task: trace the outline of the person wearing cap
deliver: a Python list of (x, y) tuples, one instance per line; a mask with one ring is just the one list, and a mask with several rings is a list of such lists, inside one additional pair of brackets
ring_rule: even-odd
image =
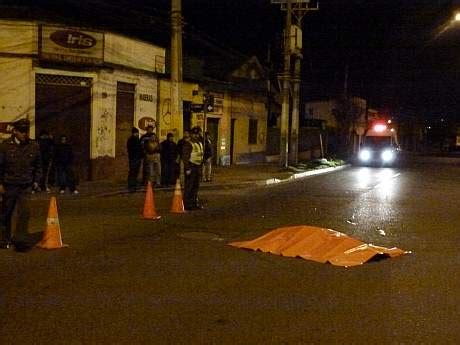
[(133, 127), (131, 132), (132, 134), (127, 141), (127, 147), (129, 164), (128, 181), (128, 190), (131, 192), (135, 192), (137, 188), (138, 184), (138, 177), (142, 161), (143, 153), (141, 142), (139, 136), (139, 131), (137, 128)]
[[(30, 122), (26, 119), (22, 119), (13, 123), (13, 132), (12, 137), (0, 144), (0, 193), (3, 197), (1, 212), (2, 214), (0, 248), (9, 248), (13, 243), (18, 251), (26, 247), (25, 239), (29, 217), (29, 206), (27, 201), (27, 197), (31, 192), (33, 188), (38, 188), (42, 173), (40, 151), (39, 147), (37, 143), (29, 139)], [(12, 236), (13, 212), (17, 220), (14, 238)]]
[(191, 131), (191, 138), (189, 142), (185, 142), (182, 149), (182, 157), (184, 164), (185, 185), (184, 188), (184, 208), (187, 210), (193, 210), (202, 209), (202, 205), (199, 204), (198, 199), (199, 184), (201, 179), (203, 160), (203, 143), (200, 139), (200, 127), (194, 127)]

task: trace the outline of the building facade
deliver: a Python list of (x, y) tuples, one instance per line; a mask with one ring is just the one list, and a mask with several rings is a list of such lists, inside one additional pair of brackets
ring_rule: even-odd
[[(67, 135), (75, 153), (77, 172), (80, 180), (113, 179), (126, 178), (128, 166), (126, 144), (133, 126), (139, 128), (142, 134), (147, 125), (153, 125), (161, 141), (169, 133), (173, 133), (176, 141), (182, 137), (183, 131), (197, 125), (210, 133), (214, 147), (214, 164), (222, 165), (241, 164), (265, 161), (267, 134), (267, 97), (265, 72), (256, 57), (247, 58), (230, 63), (223, 58), (211, 60), (214, 65), (227, 67), (224, 74), (206, 74), (213, 68), (205, 68), (190, 76), (184, 73), (184, 82), (180, 85), (183, 108), (182, 114), (171, 114), (171, 84), (165, 68), (166, 50), (161, 47), (111, 32), (32, 21), (0, 20), (0, 115), (0, 140), (10, 135), (11, 123), (21, 118), (28, 118), (31, 122), (31, 138), (38, 137), (41, 131), (47, 131), (57, 139), (61, 135)], [(211, 104), (205, 102), (205, 98), (213, 100)], [(200, 67), (208, 67), (203, 62)]]
[(149, 124), (156, 126), (158, 122), (159, 78), (165, 71), (165, 49), (151, 44), (109, 32), (28, 21), (0, 20), (0, 83), (2, 90), (0, 94), (0, 137), (8, 137), (11, 123), (21, 118), (28, 118), (31, 122), (31, 138), (36, 137), (42, 131), (49, 131), (55, 138), (66, 134), (74, 148), (77, 170), (80, 179), (85, 180), (125, 176), (127, 164), (126, 142), (133, 126), (144, 128)]

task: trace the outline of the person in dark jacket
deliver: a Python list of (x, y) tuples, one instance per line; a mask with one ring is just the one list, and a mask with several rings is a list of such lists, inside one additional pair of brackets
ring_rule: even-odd
[(55, 147), (55, 151), (54, 156), (58, 182), (60, 194), (64, 194), (67, 187), (70, 191), (70, 192), (74, 194), (79, 194), (79, 192), (76, 188), (76, 182), (75, 175), (73, 169), (74, 156), (72, 147), (67, 141), (67, 135), (61, 135), (58, 143)]
[(43, 130), (40, 133), (38, 140), (39, 148), (40, 148), (41, 162), (43, 172), (42, 177), (40, 183), (40, 189), (45, 191), (49, 193), (50, 191), (49, 185), (52, 166), (53, 162), (54, 142), (52, 137), (47, 131)]
[(141, 165), (143, 156), (143, 151), (140, 140), (139, 135), (139, 130), (133, 126), (132, 130), (132, 134), (127, 142), (127, 147), (129, 163), (128, 184), (128, 191), (133, 192), (138, 188), (138, 177), (140, 170)]
[[(39, 182), (41, 178), (41, 160), (39, 147), (36, 142), (30, 140), (29, 136), (30, 122), (26, 119), (22, 119), (13, 123), (13, 134), (11, 138), (0, 144), (0, 193), (3, 197), (2, 206), (2, 215), (0, 244), (0, 248), (9, 248), (13, 243), (17, 249), (21, 251), (27, 248), (25, 237), (26, 237), (30, 210), (28, 205), (27, 198), (33, 188), (38, 188)], [(16, 223), (16, 227), (14, 237), (12, 238), (13, 232), (12, 225)], [(16, 222), (13, 221), (13, 214), (15, 214)]]
[(183, 134), (183, 138), (178, 141), (177, 146), (178, 158), (181, 159), (182, 159), (182, 150), (184, 143), (190, 140), (190, 131), (188, 130), (184, 130)]
[(143, 183), (146, 184), (149, 180), (154, 186), (159, 187), (161, 184), (161, 171), (160, 144), (158, 138), (154, 132), (153, 126), (147, 126), (146, 131), (148, 132), (141, 136), (141, 144), (143, 151)]
[(177, 165), (178, 170), (177, 175), (180, 179), (181, 185), (184, 185), (184, 173), (183, 152), (183, 148), (184, 144), (190, 141), (190, 131), (188, 130), (184, 130), (183, 134), (183, 138), (180, 139), (177, 143), (177, 149), (178, 155), (177, 159), (178, 167)]
[(178, 156), (176, 143), (174, 141), (174, 137), (172, 133), (168, 133), (166, 140), (161, 142), (161, 163), (162, 181), (162, 185), (165, 186), (174, 185), (177, 178), (177, 156)]

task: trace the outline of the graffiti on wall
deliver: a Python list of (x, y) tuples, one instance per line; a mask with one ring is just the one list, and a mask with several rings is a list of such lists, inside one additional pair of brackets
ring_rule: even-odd
[(258, 136), (259, 144), (264, 144), (265, 142), (265, 132), (261, 131)]
[(166, 99), (164, 100), (163, 100), (161, 108), (161, 114), (164, 125), (168, 127), (171, 125), (171, 101), (170, 99)]
[(112, 156), (112, 133), (113, 115), (108, 109), (104, 109), (104, 110), (99, 120), (99, 123), (97, 128), (96, 147), (96, 151), (98, 156)]

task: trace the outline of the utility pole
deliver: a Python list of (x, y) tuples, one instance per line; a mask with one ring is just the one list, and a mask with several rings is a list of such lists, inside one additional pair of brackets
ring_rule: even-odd
[(170, 88), (171, 110), (171, 128), (177, 128), (179, 138), (182, 134), (183, 126), (183, 114), (182, 97), (181, 93), (183, 76), (182, 67), (182, 19), (181, 0), (171, 0), (171, 73)]
[(280, 166), (287, 168), (288, 166), (288, 153), (289, 149), (288, 140), (289, 118), (290, 90), (291, 75), (290, 68), (291, 70), (290, 64), (291, 57), (290, 44), (291, 20), (291, 9), (292, 5), (291, 0), (286, 0), (286, 19), (285, 24), (284, 47), (284, 68), (279, 78), (282, 82), (282, 108), (280, 126)]
[(298, 163), (298, 148), (299, 144), (298, 142), (299, 134), (300, 92), (300, 82), (301, 58), (302, 58), (300, 53), (295, 55), (294, 71), (293, 75), (292, 84), (293, 84), (292, 91), (292, 115), (291, 122), (290, 141), (289, 164), (294, 165)]
[[(302, 45), (301, 24), (303, 16), (310, 10), (318, 10), (319, 6), (313, 7), (309, 7), (310, 0), (271, 0), (271, 3), (281, 4), (281, 9), (286, 11), (285, 31), (284, 42), (284, 65), (283, 72), (279, 74), (279, 80), (281, 83), (282, 107), (280, 125), (280, 166), (287, 168), (289, 162), (296, 164), (298, 159), (298, 144), (300, 101), (300, 71), (302, 55), (301, 53)], [(290, 90), (292, 83), (293, 104), (290, 137), (289, 141), (290, 92)], [(291, 58), (293, 54), (296, 59), (294, 66), (294, 71), (291, 71)], [(298, 25), (292, 27), (292, 14), (296, 17)], [(292, 36), (292, 31), (296, 31), (296, 36)], [(291, 38), (295, 38), (294, 43)]]

